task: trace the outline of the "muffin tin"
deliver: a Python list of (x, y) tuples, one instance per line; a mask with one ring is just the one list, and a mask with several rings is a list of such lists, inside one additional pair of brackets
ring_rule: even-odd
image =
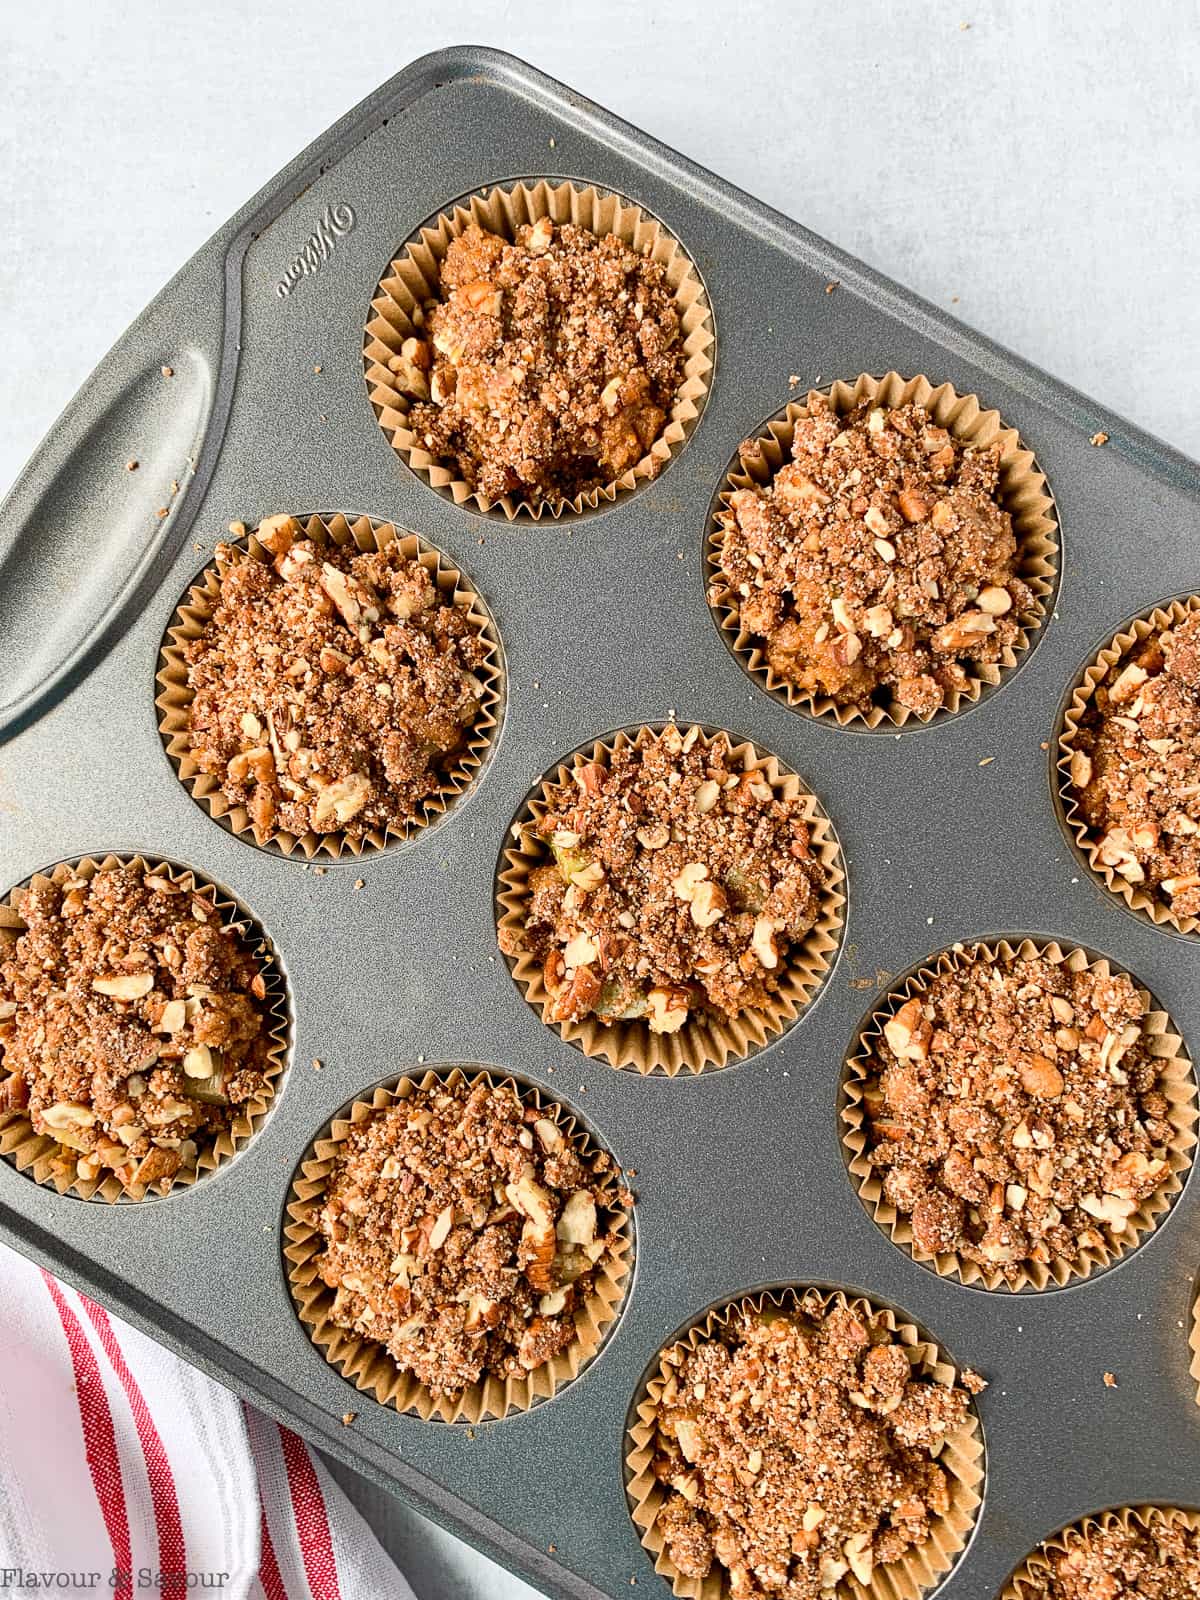
[[(1188, 1344), (1200, 1261), (1200, 1202), (1194, 1173), (1141, 1247), (1088, 1281), (1038, 1293), (994, 1293), (936, 1276), (890, 1242), (863, 1208), (847, 1171), (838, 1116), (843, 1058), (894, 975), (958, 940), (1030, 936), (1085, 946), (1134, 974), (1170, 1014), (1193, 1053), (1200, 1038), (1200, 947), (1131, 913), (1080, 864), (1055, 801), (1056, 730), (1078, 673), (1120, 627), (1167, 596), (1200, 590), (1200, 468), (509, 56), (467, 47), (416, 62), (339, 123), (218, 233), (137, 321), (64, 414), (0, 510), (0, 890), (72, 855), (138, 852), (187, 864), (249, 907), (281, 954), (294, 1013), (292, 1058), (265, 1124), (222, 1168), (152, 1204), (107, 1204), (59, 1195), (0, 1161), (0, 1235), (556, 1597), (667, 1596), (632, 1523), (623, 1467), (626, 1428), (664, 1341), (716, 1303), (778, 1284), (833, 1286), (890, 1305), (992, 1381), (978, 1403), (987, 1451), (983, 1500), (973, 1541), (938, 1591), (947, 1600), (990, 1600), (1038, 1541), (1088, 1512), (1146, 1501), (1200, 1509), (1200, 1415)], [(736, 446), (810, 386), (892, 369), (979, 395), (1033, 450), (1056, 499), (1063, 548), (1056, 607), (1020, 668), (976, 705), (926, 727), (870, 734), (799, 714), (761, 688), (730, 654), (705, 600), (710, 514)], [(296, 1317), (283, 1269), (285, 1206), (296, 1167), (329, 1120), (376, 1084), (435, 1062), (508, 1071), (561, 1103), (637, 1174), (633, 1278), (617, 1326), (580, 1376), (530, 1411), (473, 1427), (421, 1420), (371, 1402), (329, 1366)], [(833, 970), (797, 1023), (750, 1058), (698, 1076), (642, 1076), (587, 1057), (538, 1020), (495, 947), (496, 887), (510, 824), (539, 778), (586, 742), (674, 715), (752, 740), (802, 777), (834, 822), (848, 867), (846, 926)], [(247, 843), (216, 824), (179, 781), (158, 738), (155, 675), (164, 631), (228, 523), (284, 510), (367, 514), (416, 532), (476, 587), (496, 621), (507, 682), (503, 716), (484, 772), (441, 819), (375, 854), (314, 866)], [(705, 413), (659, 476), (589, 513), (515, 524), (453, 504), (402, 464), (377, 424), (363, 383), (362, 346), (372, 295), (395, 252), (429, 217), (485, 183), (564, 177), (623, 195), (663, 222), (695, 262), (714, 310), (716, 367)]]

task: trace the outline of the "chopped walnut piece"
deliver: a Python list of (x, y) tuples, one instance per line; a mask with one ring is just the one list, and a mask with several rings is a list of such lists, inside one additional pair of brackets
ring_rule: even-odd
[(705, 1580), (716, 1570), (737, 1600), (818, 1600), (848, 1571), (866, 1585), (874, 1571), (924, 1544), (951, 1502), (946, 1470), (934, 1459), (967, 1422), (969, 1398), (965, 1388), (943, 1386), (915, 1366), (881, 1314), (809, 1299), (791, 1311), (741, 1309), (724, 1325), (672, 1360), (655, 1417), (653, 1473), (665, 1490), (654, 1523), (672, 1563), (685, 1576)]
[(336, 1325), (383, 1345), (399, 1367), (437, 1394), (454, 1395), (488, 1376), (522, 1377), (564, 1349), (576, 1336), (575, 1313), (612, 1259), (620, 1218), (620, 1197), (613, 1194), (611, 1162), (601, 1153), (586, 1148), (580, 1155), (546, 1113), (526, 1106), (512, 1088), (481, 1080), (419, 1089), (353, 1125), (338, 1147), (317, 1220), (324, 1247), (317, 1259), (321, 1280), (335, 1292), (330, 1318)]
[(815, 924), (826, 875), (811, 846), (804, 796), (781, 799), (761, 775), (735, 769), (725, 734), (708, 741), (670, 726), (647, 743), (616, 749), (607, 764), (588, 762), (566, 783), (546, 786), (547, 810), (528, 830), (545, 844), (554, 862), (532, 871), (521, 945), (541, 963), (552, 1002), (547, 1014), (552, 1022), (595, 1016), (604, 1022), (643, 1017), (653, 1033), (674, 1033), (697, 1011), (728, 1017), (764, 1004), (779, 986), (789, 954)]
[(221, 926), (211, 899), (200, 893), (189, 896), (172, 880), (128, 866), (98, 870), (90, 880), (43, 881), (23, 894), (19, 910), (26, 927), (0, 958), (0, 1085), (6, 1107), (21, 1106), (36, 1130), (58, 1140), (71, 1175), (88, 1180), (116, 1175), (123, 1185), (168, 1188), (175, 1174), (230, 1128), (249, 1103), (267, 1097), (270, 1034), (262, 972), (238, 932)]
[(614, 481), (645, 457), (661, 434), (684, 376), (685, 359), (679, 316), (664, 266), (610, 235), (598, 237), (586, 228), (543, 219), (519, 227), (511, 243), (471, 222), (449, 245), (440, 269), (440, 295), (424, 306), (424, 339), (409, 340), (389, 365), (413, 402), (409, 423), (420, 447), (449, 465), (467, 484), (493, 500), (508, 495), (555, 503)]
[(187, 716), (192, 756), (200, 770), (213, 775), (230, 805), (244, 805), (260, 835), (340, 832), (358, 841), (374, 830), (399, 829), (421, 815), (422, 802), (443, 787), (480, 712), (487, 646), (463, 610), (443, 595), (424, 565), (404, 557), (395, 542), (378, 551), (313, 543), (292, 517), (274, 517), (259, 526), (260, 542), (277, 552), (274, 567), (227, 546), (219, 547), (220, 595), (200, 635), (186, 645), (188, 679), (193, 695)]
[(1101, 863), (1160, 902), (1169, 912), (1182, 919), (1200, 916), (1200, 676), (1200, 608), (1132, 645), (1107, 671), (1089, 698), (1074, 738), (1070, 766), (1070, 795), (1087, 827)]
[(1030, 1266), (1078, 1262), (1081, 1251), (1100, 1243), (1095, 1223), (1109, 1230), (1111, 1248), (1117, 1247), (1135, 1210), (1169, 1178), (1167, 1102), (1162, 1092), (1162, 1065), (1143, 1034), (1145, 1003), (1129, 976), (1068, 967), (1040, 956), (992, 960), (979, 949), (932, 978), (890, 1016), (868, 1054), (863, 1100), (869, 1160), (879, 1176), (885, 1199), (911, 1221), (914, 1244), (925, 1255), (952, 1254), (1016, 1283)]
[[(813, 392), (795, 426), (791, 458), (766, 485), (733, 493), (724, 522), (722, 571), (744, 631), (755, 636), (775, 673), (801, 690), (863, 712), (896, 701), (922, 715), (931, 714), (967, 683), (966, 663), (998, 663), (1015, 643), (1035, 597), (1019, 573), (1019, 553), (1010, 515), (1001, 504), (998, 445), (969, 445), (954, 438), (917, 404), (888, 409), (865, 402), (844, 416), (834, 411), (827, 397)], [(753, 440), (743, 446), (743, 463), (753, 465), (758, 447)]]

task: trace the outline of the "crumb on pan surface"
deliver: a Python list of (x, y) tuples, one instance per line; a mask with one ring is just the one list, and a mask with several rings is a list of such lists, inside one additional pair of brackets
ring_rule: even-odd
[(593, 1148), (581, 1153), (556, 1122), (555, 1108), (526, 1106), (511, 1086), (481, 1081), (420, 1089), (352, 1126), (340, 1143), (316, 1223), (325, 1244), (316, 1264), (323, 1283), (336, 1291), (329, 1319), (336, 1325), (384, 1346), (396, 1365), (437, 1395), (455, 1395), (488, 1376), (523, 1377), (552, 1359), (576, 1337), (575, 1313), (612, 1254), (623, 1205), (632, 1202), (609, 1155)]
[[(868, 1585), (876, 1567), (895, 1561), (928, 1540), (932, 1525), (951, 1508), (950, 1482), (934, 1456), (968, 1421), (969, 1391), (921, 1374), (881, 1313), (870, 1316), (856, 1307), (808, 1301), (787, 1312), (742, 1307), (714, 1333), (667, 1353), (666, 1380), (655, 1416), (653, 1474), (666, 1492), (655, 1521), (671, 1562), (682, 1576), (703, 1580), (716, 1567), (724, 1569), (733, 1600), (816, 1600), (833, 1592), (848, 1574)], [(972, 1373), (972, 1389), (984, 1386)]]
[(1069, 1529), (1064, 1537), (1065, 1549), (1049, 1548), (1039, 1552), (1035, 1563), (1019, 1575), (1022, 1600), (1194, 1600), (1200, 1593), (1200, 1528), (1163, 1515), (1107, 1517), (1080, 1529)]
[(540, 961), (549, 994), (548, 1021), (644, 1019), (653, 1033), (677, 1032), (697, 1010), (728, 1017), (764, 1004), (777, 987), (791, 947), (816, 925), (826, 872), (812, 850), (804, 796), (783, 800), (761, 772), (734, 770), (727, 735), (704, 741), (695, 727), (683, 735), (672, 724), (644, 745), (615, 749), (607, 761), (577, 764), (570, 781), (546, 786), (546, 813), (528, 826), (553, 858), (532, 871), (525, 927), (500, 929), (504, 954), (528, 950)]
[(240, 1110), (270, 1094), (267, 1072), (270, 1037), (266, 984), (258, 962), (233, 930), (222, 926), (210, 892), (193, 892), (164, 876), (127, 865), (57, 882), (42, 879), (19, 900), (25, 930), (0, 942), (0, 1040), (0, 1109), (26, 1114), (35, 1131), (58, 1142), (66, 1169), (87, 1182), (114, 1172), (122, 1184), (168, 1190), (179, 1171), (195, 1167), (199, 1154), (232, 1125)]
[(1083, 1250), (1119, 1246), (1133, 1214), (1169, 1178), (1170, 1103), (1163, 1091), (1163, 1063), (1147, 1047), (1144, 998), (1129, 976), (1038, 958), (994, 959), (979, 949), (926, 982), (890, 1012), (865, 1061), (863, 1098), (869, 1161), (881, 1176), (884, 1197), (911, 1222), (914, 1247), (928, 1257), (949, 1253), (1015, 1282), (1028, 1263), (1075, 1262)]
[(414, 399), (409, 423), (422, 448), (453, 465), (467, 485), (494, 500), (513, 493), (534, 500), (559, 501), (614, 481), (645, 457), (663, 429), (684, 376), (685, 357), (678, 309), (664, 267), (612, 235), (598, 236), (585, 227), (544, 218), (518, 227), (512, 243), (472, 222), (449, 245), (440, 269), (441, 296), (425, 305), (422, 337), (409, 337), (389, 363), (399, 388)]
[[(931, 715), (970, 683), (965, 663), (999, 663), (1021, 637), (1021, 619), (1035, 604), (1035, 594), (1019, 574), (1019, 544), (999, 491), (1000, 444), (964, 444), (915, 402), (892, 408), (866, 400), (842, 415), (825, 396), (813, 391), (795, 425), (791, 457), (767, 484), (735, 490), (721, 519), (723, 531), (720, 565), (743, 631), (759, 640), (772, 671), (797, 689), (862, 712), (893, 701), (922, 717)], [(741, 447), (744, 466), (756, 460), (760, 445), (753, 439)]]
[(1156, 629), (1113, 663), (1093, 690), (1072, 740), (1069, 781), (1103, 867), (1162, 901), (1172, 915), (1185, 919), (1200, 915), (1200, 612), (1194, 609), (1184, 619)]
[(362, 839), (375, 830), (400, 830), (420, 815), (422, 802), (442, 789), (484, 701), (485, 688), (478, 675), (488, 647), (464, 611), (442, 594), (428, 569), (393, 543), (378, 551), (318, 544), (302, 535), (300, 522), (287, 515), (265, 519), (256, 536), (272, 558), (269, 563), (220, 545), (220, 596), (200, 635), (184, 646), (191, 700), (187, 715), (191, 755), (200, 771), (213, 775), (230, 805), (244, 805), (260, 841), (281, 831)]

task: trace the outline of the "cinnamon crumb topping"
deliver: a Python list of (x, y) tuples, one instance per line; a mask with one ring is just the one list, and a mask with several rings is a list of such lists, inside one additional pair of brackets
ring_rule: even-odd
[(24, 1110), (36, 1131), (59, 1142), (64, 1171), (88, 1181), (115, 1173), (124, 1185), (149, 1185), (165, 1192), (181, 1168), (189, 1168), (249, 1103), (268, 1096), (269, 1028), (264, 975), (236, 932), (221, 926), (211, 889), (191, 893), (171, 879), (129, 866), (32, 886), (19, 903), (25, 932), (0, 934), (0, 1070), (0, 1110)]
[(1178, 918), (1200, 916), (1200, 689), (1200, 609), (1179, 622), (1153, 632), (1118, 659), (1098, 683), (1082, 717), (1073, 747), (1069, 779), (1082, 816), (1097, 840), (1100, 864), (1158, 899)]
[(613, 1164), (606, 1153), (565, 1138), (556, 1109), (526, 1106), (511, 1087), (480, 1082), (422, 1088), (354, 1125), (340, 1143), (317, 1222), (326, 1245), (318, 1265), (322, 1280), (337, 1291), (329, 1318), (334, 1324), (382, 1344), (400, 1369), (437, 1394), (455, 1395), (484, 1377), (523, 1377), (567, 1347), (576, 1336), (575, 1314), (612, 1258), (621, 1214)]
[(410, 422), (420, 446), (451, 465), (468, 485), (494, 500), (509, 494), (555, 502), (612, 482), (645, 457), (662, 431), (685, 372), (679, 317), (664, 267), (616, 238), (544, 219), (518, 227), (514, 243), (471, 223), (449, 246), (440, 270), (441, 296), (424, 307), (426, 338), (409, 338), (389, 363), (400, 388), (415, 398)]
[(1023, 1595), (1032, 1600), (1194, 1600), (1200, 1593), (1200, 1532), (1176, 1520), (1155, 1516), (1144, 1527), (1140, 1521), (1088, 1529), (1085, 1533), (1068, 1536), (1068, 1550), (1044, 1552), (1049, 1565), (1022, 1575)]
[[(723, 522), (722, 574), (735, 598), (740, 626), (759, 641), (773, 671), (799, 689), (862, 712), (894, 701), (925, 717), (970, 681), (964, 663), (997, 663), (1016, 642), (1035, 597), (1018, 573), (1018, 549), (1010, 514), (1002, 508), (999, 489), (1000, 445), (964, 445), (918, 404), (889, 408), (864, 402), (842, 416), (825, 396), (813, 391), (796, 423), (791, 458), (766, 486), (741, 489), (732, 495)], [(754, 466), (761, 446), (752, 440), (741, 447), (743, 465)]]
[(924, 1544), (952, 1502), (949, 1481), (934, 1457), (968, 1419), (968, 1394), (922, 1374), (881, 1313), (870, 1316), (842, 1304), (826, 1309), (811, 1296), (794, 1312), (739, 1310), (719, 1332), (699, 1340), (694, 1350), (668, 1352), (669, 1375), (657, 1411), (653, 1471), (667, 1493), (655, 1523), (675, 1567), (687, 1577), (704, 1579), (717, 1566), (724, 1568), (733, 1600), (821, 1600), (849, 1574), (868, 1585), (875, 1569)]
[(396, 542), (377, 552), (312, 542), (292, 516), (265, 519), (257, 536), (274, 559), (268, 564), (228, 545), (217, 546), (222, 566), (219, 599), (201, 634), (186, 646), (191, 701), (188, 724), (193, 758), (201, 771), (214, 775), (230, 805), (244, 805), (260, 836), (340, 833), (358, 841), (374, 830), (401, 829), (420, 815), (423, 802), (442, 789), (478, 715), (486, 691), (479, 675), (488, 646), (463, 610), (448, 601), (422, 563), (404, 558)]
[(533, 870), (524, 930), (501, 929), (501, 945), (507, 955), (529, 948), (541, 963), (552, 1001), (549, 1020), (645, 1018), (653, 1032), (675, 1032), (695, 1009), (729, 1017), (765, 1003), (778, 986), (790, 951), (816, 924), (826, 872), (812, 851), (804, 797), (781, 799), (761, 772), (735, 770), (726, 734), (706, 741), (694, 727), (684, 736), (672, 724), (643, 747), (618, 748), (607, 761), (578, 764), (569, 783), (547, 785), (548, 810), (529, 830), (550, 848), (554, 862)]
[(869, 1160), (881, 1175), (884, 1197), (911, 1221), (914, 1245), (925, 1254), (951, 1253), (1016, 1282), (1028, 1263), (1077, 1262), (1082, 1251), (1125, 1246), (1129, 1220), (1169, 1176), (1168, 1147), (1173, 1136), (1160, 1059), (1151, 1054), (1145, 1032), (1145, 1001), (1127, 974), (1080, 970), (1039, 957), (993, 961), (979, 951), (934, 978), (894, 1010), (871, 1050), (863, 1096)]

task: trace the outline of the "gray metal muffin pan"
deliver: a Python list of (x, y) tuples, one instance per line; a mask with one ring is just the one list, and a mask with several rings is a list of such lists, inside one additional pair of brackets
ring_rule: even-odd
[[(1147, 926), (1092, 881), (1063, 834), (1051, 788), (1053, 744), (1062, 699), (1084, 661), (1129, 617), (1167, 595), (1200, 588), (1200, 468), (520, 62), (472, 47), (421, 59), (356, 108), (223, 228), (143, 314), (72, 402), (0, 510), (0, 870), (4, 889), (58, 858), (110, 850), (169, 855), (231, 888), (259, 917), (284, 959), (295, 1009), (294, 1055), (273, 1112), (242, 1154), (192, 1189), (152, 1204), (107, 1206), (54, 1195), (0, 1161), (0, 1235), (556, 1597), (666, 1595), (628, 1517), (622, 1466), (625, 1419), (646, 1367), (673, 1332), (712, 1302), (774, 1282), (837, 1284), (893, 1304), (992, 1381), (979, 1403), (988, 1448), (985, 1499), (971, 1546), (939, 1592), (948, 1600), (989, 1600), (1036, 1541), (1086, 1512), (1133, 1501), (1200, 1506), (1200, 1412), (1188, 1371), (1187, 1331), (1200, 1261), (1200, 1186), (1194, 1178), (1143, 1248), (1095, 1280), (1038, 1296), (989, 1293), (939, 1279), (890, 1243), (863, 1209), (846, 1173), (837, 1118), (840, 1063), (876, 993), (876, 969), (900, 973), (948, 942), (996, 933), (1040, 933), (1100, 950), (1137, 975), (1200, 1048), (1200, 944)], [(737, 443), (809, 384), (893, 367), (980, 394), (1033, 448), (1058, 500), (1064, 548), (1058, 605), (1033, 651), (997, 692), (951, 720), (894, 737), (858, 734), (790, 711), (751, 681), (725, 647), (704, 600), (703, 557), (710, 502)], [(599, 1356), (574, 1384), (528, 1413), (470, 1430), (402, 1417), (361, 1395), (326, 1364), (295, 1318), (280, 1259), (281, 1216), (293, 1168), (329, 1116), (366, 1086), (422, 1062), (486, 1062), (522, 1075), (576, 1110), (635, 1174), (637, 1259), (626, 1311)], [(508, 824), (537, 775), (589, 738), (674, 712), (752, 738), (801, 774), (831, 813), (849, 865), (847, 928), (837, 965), (808, 1013), (775, 1044), (727, 1070), (671, 1080), (615, 1070), (568, 1047), (525, 1004), (495, 947), (492, 883)], [(213, 823), (175, 778), (157, 736), (153, 674), (171, 612), (230, 521), (305, 507), (368, 512), (424, 534), (469, 574), (495, 613), (509, 670), (506, 717), (484, 776), (447, 818), (392, 851), (313, 872), (244, 843)], [(514, 524), (455, 508), (405, 468), (372, 418), (360, 354), (369, 299), (391, 254), (432, 212), (485, 182), (556, 174), (618, 190), (662, 218), (696, 260), (712, 300), (718, 341), (714, 389), (695, 434), (653, 485), (583, 519)]]

